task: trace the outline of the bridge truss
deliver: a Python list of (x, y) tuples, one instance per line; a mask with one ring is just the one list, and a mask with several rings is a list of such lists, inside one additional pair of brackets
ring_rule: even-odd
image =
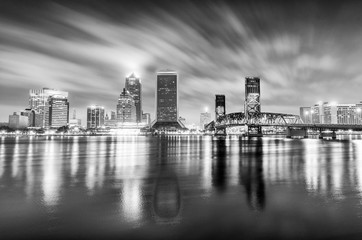
[(235, 113), (230, 113), (218, 118), (216, 122), (213, 121), (206, 126), (206, 130), (213, 131), (219, 129), (224, 129), (229, 127), (246, 125), (251, 126), (285, 126), (285, 127), (296, 124), (303, 124), (302, 120), (301, 120), (300, 116), (296, 115), (288, 114), (277, 113), (265, 112), (260, 112), (257, 117), (247, 119), (247, 118), (243, 112), (237, 112)]

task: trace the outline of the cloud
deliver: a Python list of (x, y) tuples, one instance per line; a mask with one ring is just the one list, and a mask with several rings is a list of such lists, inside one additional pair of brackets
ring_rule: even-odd
[[(18, 15), (4, 15), (6, 20), (0, 24), (0, 87), (6, 89), (0, 97), (0, 109), (10, 104), (7, 93), (16, 88), (20, 97), (15, 102), (18, 106), (27, 105), (27, 93), (29, 88), (51, 87), (69, 91), (72, 101), (70, 106), (85, 110), (87, 104), (94, 103), (105, 105), (108, 110), (113, 110), (127, 74), (135, 72), (141, 75), (144, 94), (144, 111), (154, 113), (154, 99), (156, 70), (166, 68), (173, 68), (179, 72), (180, 115), (184, 116), (191, 122), (198, 122), (199, 112), (206, 106), (213, 108), (215, 94), (224, 93), (227, 97), (228, 111), (238, 111), (242, 110), (244, 81), (244, 76), (260, 76), (262, 80), (262, 98), (263, 110), (274, 109), (279, 112), (277, 106), (284, 111), (297, 113), (299, 105), (312, 105), (316, 94), (320, 94), (322, 98), (329, 97), (329, 93), (323, 96), (323, 91), (342, 80), (357, 79), (362, 74), (357, 62), (358, 54), (348, 54), (353, 48), (344, 53), (341, 35), (347, 31), (342, 28), (333, 30), (341, 33), (332, 40), (324, 25), (316, 21), (310, 12), (305, 16), (301, 14), (293, 18), (290, 13), (296, 10), (288, 5), (288, 11), (283, 11), (283, 6), (278, 4), (272, 7), (264, 2), (246, 5), (218, 3), (189, 3), (173, 5), (162, 4), (159, 6), (148, 4), (142, 7), (105, 4), (93, 7), (76, 4), (61, 5), (57, 4), (39, 6), (33, 21), (26, 22)], [(26, 19), (32, 19), (31, 15), (35, 10), (29, 7)], [(358, 94), (349, 94), (350, 100), (356, 99)], [(347, 17), (343, 8), (343, 21), (349, 22)], [(299, 9), (308, 12), (311, 6)], [(337, 93), (338, 89), (330, 91)]]

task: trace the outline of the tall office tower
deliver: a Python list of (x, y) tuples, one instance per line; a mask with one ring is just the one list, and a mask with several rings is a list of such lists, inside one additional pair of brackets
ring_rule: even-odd
[(223, 117), (226, 113), (225, 104), (225, 95), (215, 95), (215, 120), (219, 119), (219, 117)]
[(54, 128), (58, 128), (63, 126), (67, 126), (69, 121), (69, 104), (68, 99), (62, 96), (54, 96), (56, 95), (49, 97), (48, 102), (48, 111), (46, 111), (46, 113), (45, 117), (46, 121), (45, 126), (47, 127)]
[(87, 128), (99, 128), (104, 126), (104, 122), (105, 118), (104, 113), (104, 108), (105, 107), (96, 105), (97, 106), (89, 106), (87, 109)]
[(201, 113), (200, 116), (200, 129), (202, 129), (203, 130), (206, 124), (210, 123), (211, 121), (211, 113), (210, 113), (206, 111), (205, 113)]
[(132, 95), (135, 101), (136, 111), (136, 119), (138, 123), (142, 122), (142, 88), (140, 79), (138, 77), (137, 78), (133, 72), (129, 77), (126, 78), (125, 87), (128, 92)]
[(256, 120), (259, 119), (261, 110), (260, 97), (260, 78), (256, 77), (246, 77), (245, 80), (245, 106), (244, 111), (246, 119), (249, 123), (255, 123)]
[(171, 130), (185, 128), (183, 124), (178, 120), (178, 79), (177, 72), (169, 70), (165, 70), (157, 72), (156, 100), (156, 120), (152, 127), (156, 129)]
[(110, 120), (116, 120), (116, 112), (115, 111), (111, 111), (111, 116)]
[[(55, 89), (43, 88), (44, 89), (37, 90), (31, 89), (29, 92), (29, 109), (35, 110), (38, 114), (42, 116), (42, 122), (40, 126), (34, 126), (37, 127), (56, 127), (60, 122), (54, 122), (55, 126), (52, 126), (51, 119), (56, 119), (58, 116), (50, 116), (50, 103), (55, 104), (51, 112), (55, 114), (59, 111), (54, 108), (57, 103), (63, 102), (67, 102), (68, 92), (56, 90)], [(51, 101), (52, 98), (57, 99), (64, 99), (61, 101)], [(69, 102), (68, 104), (67, 116), (69, 116)], [(59, 105), (59, 107), (64, 108)], [(66, 125), (68, 123), (67, 119)]]
[(300, 116), (304, 124), (305, 122), (306, 124), (311, 123), (312, 115), (311, 111), (311, 107), (300, 107)]
[(124, 123), (135, 123), (137, 122), (136, 111), (135, 101), (132, 95), (124, 88), (122, 93), (120, 95), (117, 106), (117, 122), (121, 124)]

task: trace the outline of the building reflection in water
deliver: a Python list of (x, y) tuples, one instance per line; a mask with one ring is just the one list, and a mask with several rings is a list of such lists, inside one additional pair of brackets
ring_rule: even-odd
[[(43, 170), (43, 179), (42, 183), (43, 191), (43, 201), (47, 207), (52, 207), (57, 205), (59, 198), (60, 192), (59, 192), (62, 182), (62, 178), (61, 174), (62, 163), (63, 159), (59, 155), (59, 153), (55, 147), (60, 143), (53, 139), (45, 142), (45, 152), (43, 156), (43, 164), (42, 162)], [(49, 209), (52, 210), (52, 208)]]
[[(152, 207), (152, 211), (154, 215), (156, 222), (162, 224), (166, 223), (169, 224), (179, 222), (181, 221), (182, 203), (182, 198), (181, 191), (177, 175), (172, 167), (172, 163), (176, 162), (176, 157), (178, 154), (176, 150), (177, 148), (177, 137), (169, 136), (162, 136), (157, 139), (158, 143), (158, 169), (159, 172), (156, 181), (153, 194)], [(188, 148), (187, 151), (191, 151)]]
[(227, 157), (226, 137), (215, 137), (211, 140), (212, 142), (212, 172), (211, 170), (212, 178), (212, 184), (216, 189), (219, 193), (220, 193), (224, 192), (226, 188), (227, 176), (226, 169), (227, 165), (226, 160), (227, 162), (226, 155)]
[(248, 204), (249, 204), (249, 207), (255, 210), (263, 210), (265, 206), (265, 186), (263, 174), (263, 141), (260, 137), (256, 139), (253, 138), (249, 139), (240, 139), (239, 142), (241, 151), (239, 165), (240, 182), (244, 187)]

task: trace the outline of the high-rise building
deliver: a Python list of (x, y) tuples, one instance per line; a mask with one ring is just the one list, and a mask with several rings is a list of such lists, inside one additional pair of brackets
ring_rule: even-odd
[[(46, 127), (55, 128), (62, 124), (67, 125), (69, 116), (69, 104), (67, 100), (68, 98), (68, 92), (56, 90), (54, 89), (45, 88), (41, 89), (36, 90), (32, 89), (29, 92), (29, 109), (33, 110), (42, 117), (40, 126), (34, 126), (37, 127)], [(64, 120), (66, 115), (67, 116), (66, 123)], [(58, 113), (61, 116), (56, 116)], [(67, 112), (65, 114), (65, 108)], [(55, 115), (49, 115), (54, 113)]]
[(136, 120), (138, 123), (142, 122), (142, 88), (140, 78), (136, 77), (134, 73), (133, 73), (128, 77), (126, 78), (125, 87), (126, 90), (131, 94), (134, 99), (136, 108)]
[(317, 124), (362, 124), (362, 102), (355, 104), (345, 104), (335, 103), (321, 102), (314, 105), (310, 108), (310, 112), (311, 116), (310, 119), (310, 123)]
[(156, 129), (169, 130), (174, 130), (186, 127), (178, 120), (178, 77), (177, 72), (169, 70), (164, 70), (157, 73), (156, 99), (156, 119), (152, 127)]
[(221, 95), (217, 94), (219, 95), (215, 95), (215, 120), (219, 119), (219, 117), (221, 117), (225, 116), (226, 112), (225, 105), (225, 95)]
[(81, 119), (77, 119), (76, 113), (76, 109), (73, 109), (73, 112), (72, 117), (73, 118), (69, 119), (69, 126), (72, 127), (80, 127), (81, 125)]
[(121, 124), (126, 123), (135, 123), (137, 122), (136, 111), (135, 101), (131, 94), (124, 88), (118, 100), (117, 109), (117, 122)]
[(28, 116), (25, 116), (20, 114), (16, 112), (14, 112), (13, 115), (9, 115), (9, 122), (8, 126), (13, 129), (23, 129), (28, 127)]
[(49, 97), (48, 102), (48, 107), (45, 116), (46, 121), (45, 126), (51, 128), (57, 128), (65, 126), (67, 126), (69, 121), (69, 103), (67, 98), (63, 96), (59, 95), (54, 95)]
[(246, 77), (245, 80), (245, 107), (244, 111), (245, 115), (246, 118), (249, 123), (253, 123), (255, 120), (259, 119), (261, 110), (260, 97), (260, 78), (256, 77)]
[(206, 124), (210, 123), (211, 121), (211, 113), (210, 113), (206, 111), (206, 112), (200, 114), (200, 129), (202, 129), (203, 130)]
[(111, 111), (111, 116), (110, 120), (116, 120), (117, 119), (116, 114), (116, 112), (115, 111)]
[(97, 106), (89, 106), (87, 109), (87, 128), (99, 128), (104, 126), (104, 118), (105, 120), (104, 112), (104, 108), (105, 107), (96, 105)]

